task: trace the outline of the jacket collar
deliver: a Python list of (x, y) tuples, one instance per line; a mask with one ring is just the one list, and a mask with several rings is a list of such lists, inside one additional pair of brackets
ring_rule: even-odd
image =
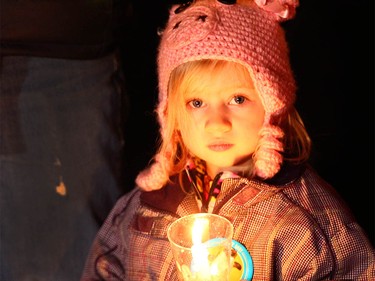
[[(180, 174), (172, 177), (170, 182), (163, 187), (162, 189), (148, 192), (142, 192), (140, 199), (142, 203), (156, 209), (165, 211), (167, 212), (176, 213), (178, 207), (183, 201), (187, 194), (190, 194), (192, 198), (194, 192), (192, 188), (189, 179), (184, 171)], [(247, 201), (256, 196), (262, 188), (262, 186), (271, 185), (274, 191), (294, 181), (302, 175), (306, 168), (306, 165), (298, 165), (284, 164), (278, 173), (272, 178), (264, 181), (254, 180), (247, 181), (249, 180), (242, 178), (233, 179), (232, 182), (243, 183), (240, 185), (244, 186), (244, 182), (250, 183), (251, 181), (253, 187), (246, 191), (246, 202)], [(242, 198), (241, 202), (243, 203), (245, 198)]]

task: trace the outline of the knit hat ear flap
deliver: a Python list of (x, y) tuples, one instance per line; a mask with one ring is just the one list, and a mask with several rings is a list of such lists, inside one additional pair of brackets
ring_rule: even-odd
[[(283, 147), (282, 138), (284, 137), (284, 133), (281, 128), (270, 124), (270, 120), (272, 115), (287, 111), (286, 109), (293, 101), (285, 102), (284, 107), (281, 107), (281, 112), (273, 111), (266, 113), (264, 124), (260, 132), (260, 138), (257, 149), (253, 155), (255, 174), (259, 177), (264, 179), (271, 178), (279, 171), (284, 158), (281, 154), (283, 151)], [(262, 9), (273, 15), (277, 22), (282, 22), (291, 19), (295, 16), (297, 7), (299, 6), (299, 0), (254, 0), (255, 3)], [(272, 103), (272, 99), (265, 102), (271, 104)], [(295, 85), (291, 85), (291, 89), (295, 87)], [(288, 81), (285, 81), (286, 84), (292, 80)], [(267, 96), (263, 98), (267, 100)], [(275, 106), (270, 106), (275, 108)]]

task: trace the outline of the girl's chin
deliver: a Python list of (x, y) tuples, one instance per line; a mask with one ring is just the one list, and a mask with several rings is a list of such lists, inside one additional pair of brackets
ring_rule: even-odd
[(253, 161), (251, 157), (247, 157), (247, 158), (240, 161), (219, 161), (221, 162), (216, 161), (215, 163), (206, 161), (207, 165), (207, 170), (210, 171), (210, 174), (218, 174), (219, 172), (226, 171), (245, 171), (251, 169)]
[(232, 170), (235, 166), (236, 165), (229, 164), (227, 165), (207, 165), (207, 171), (212, 172), (210, 173), (215, 173), (215, 175), (220, 172), (224, 171), (228, 171)]

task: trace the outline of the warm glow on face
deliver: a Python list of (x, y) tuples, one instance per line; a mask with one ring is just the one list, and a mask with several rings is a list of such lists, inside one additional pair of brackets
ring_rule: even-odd
[(199, 72), (199, 76), (190, 79), (182, 93), (184, 98), (182, 106), (185, 106), (184, 115), (179, 124), (179, 130), (184, 143), (190, 154), (195, 156), (205, 161), (208, 174), (213, 178), (218, 172), (233, 166), (241, 164), (249, 160), (256, 149), (259, 141), (259, 132), (263, 125), (265, 113), (262, 102), (248, 71), (243, 67), (235, 63), (228, 63), (223, 67), (219, 67), (215, 70)]

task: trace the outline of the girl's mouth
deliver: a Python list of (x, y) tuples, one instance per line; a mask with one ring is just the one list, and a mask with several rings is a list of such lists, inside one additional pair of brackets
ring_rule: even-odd
[(229, 150), (232, 146), (233, 148), (233, 144), (221, 143), (223, 144), (214, 144), (208, 145), (208, 148), (213, 151), (217, 151), (217, 152)]

